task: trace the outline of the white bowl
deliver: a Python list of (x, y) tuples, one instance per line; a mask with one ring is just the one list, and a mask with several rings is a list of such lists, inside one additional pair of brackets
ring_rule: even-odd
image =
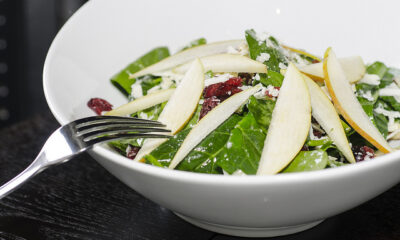
[[(333, 46), (338, 56), (362, 55), (366, 61), (381, 60), (392, 66), (400, 66), (400, 51), (397, 10), (400, 6), (396, 1), (383, 4), (379, 1), (321, 1), (317, 0), (299, 1), (274, 1), (190, 0), (148, 1), (112, 0), (92, 0), (79, 10), (65, 25), (55, 39), (49, 51), (44, 68), (44, 90), (49, 106), (59, 122), (63, 124), (80, 117), (92, 115), (85, 103), (92, 97), (103, 97), (116, 106), (128, 101), (109, 83), (109, 78), (133, 60), (154, 47), (164, 45), (177, 49), (193, 39), (204, 36), (210, 41), (244, 37), (244, 30), (251, 28), (272, 33), (289, 45), (306, 49), (321, 55), (328, 46)], [(269, 176), (219, 176), (168, 170), (131, 161), (104, 147), (98, 146), (90, 154), (110, 172), (133, 189), (159, 204), (174, 211), (177, 215), (198, 226), (212, 231), (239, 236), (272, 236), (289, 234), (310, 228), (327, 218), (352, 208), (376, 196), (400, 181), (400, 151), (373, 160), (339, 168), (320, 171)]]

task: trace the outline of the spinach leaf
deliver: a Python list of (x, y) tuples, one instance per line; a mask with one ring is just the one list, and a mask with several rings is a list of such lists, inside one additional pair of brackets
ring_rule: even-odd
[(367, 67), (366, 72), (369, 74), (375, 74), (379, 76), (380, 78), (384, 78), (383, 77), (388, 70), (388, 68), (381, 62), (377, 61)]
[(133, 114), (132, 113), (132, 117), (135, 117), (148, 119), (153, 120), (157, 120), (159, 116), (164, 108), (167, 102), (167, 101), (162, 103), (146, 109), (137, 112)]
[(391, 107), (391, 110), (400, 111), (400, 103), (394, 98), (396, 97), (390, 96), (380, 96), (382, 97), (378, 98), (382, 100), (386, 103)]
[(145, 156), (146, 163), (161, 167), (168, 167), (172, 159), (178, 150), (184, 140), (189, 133), (191, 129), (190, 128), (181, 131), (174, 136), (170, 138), (165, 142), (159, 146), (149, 154)]
[(315, 150), (313, 151), (300, 151), (297, 155), (287, 167), (282, 171), (283, 173), (296, 172), (312, 171), (319, 170), (326, 168), (326, 167), (328, 163), (328, 155), (325, 151), (321, 150)]
[(249, 111), (254, 117), (259, 126), (262, 128), (266, 134), (272, 117), (272, 113), (274, 109), (275, 105), (275, 101), (271, 100), (265, 100), (257, 99), (253, 96), (251, 96), (249, 100), (248, 107)]
[(224, 148), (216, 158), (216, 164), (222, 168), (225, 171), (231, 174), (238, 170), (240, 170), (246, 174), (255, 174), (257, 171), (259, 162), (263, 148), (264, 142), (266, 135), (258, 125), (252, 113), (248, 113), (235, 127), (231, 132), (230, 136)]
[(229, 118), (215, 130), (211, 133), (198, 144), (183, 160), (177, 167), (178, 170), (197, 172), (204, 173), (211, 173), (216, 174), (221, 173), (216, 163), (221, 156), (221, 152), (223, 151), (226, 144), (230, 136), (231, 131), (242, 118), (238, 115), (234, 114)]
[[(234, 114), (223, 123), (215, 130), (198, 144), (183, 160), (177, 167), (178, 170), (197, 172), (208, 173), (221, 173), (215, 164), (215, 159), (224, 147), (230, 135), (230, 131), (242, 118), (238, 115)], [(148, 163), (158, 166), (169, 166), (170, 163), (176, 152), (191, 129), (189, 128), (183, 130), (158, 147), (145, 157)]]
[(118, 73), (111, 78), (111, 83), (121, 91), (125, 95), (129, 96), (131, 92), (131, 85), (137, 80), (128, 78), (132, 74), (142, 69), (160, 61), (170, 55), (168, 48), (164, 47), (160, 47), (152, 50), (130, 64)]
[(198, 123), (201, 109), (202, 107), (202, 105), (198, 105), (195, 112), (191, 118), (183, 129), (187, 129), (190, 128), (190, 129), (195, 125)]
[(332, 144), (332, 142), (330, 138), (328, 137), (324, 137), (326, 138), (322, 138), (317, 140), (310, 140), (312, 139), (307, 140), (306, 145), (310, 147), (323, 146), (323, 145)]
[(198, 38), (200, 39), (196, 39), (192, 41), (187, 45), (180, 50), (181, 51), (194, 47), (206, 44), (207, 42), (205, 38)]
[(273, 44), (268, 44), (267, 41), (260, 42), (257, 38), (255, 30), (248, 30), (244, 33), (249, 47), (250, 56), (254, 61), (261, 53), (265, 53), (269, 54), (269, 59), (263, 63), (267, 65), (269, 71), (273, 71), (279, 73), (280, 69), (279, 64), (281, 63), (287, 65), (288, 63), (286, 57), (280, 51), (280, 47), (278, 42), (274, 37), (269, 37), (269, 41)]
[(383, 136), (386, 138), (388, 134), (388, 119), (382, 114), (378, 114), (374, 112), (374, 122), (376, 126)]
[(260, 82), (265, 86), (271, 85), (275, 87), (281, 87), (281, 86), (283, 82), (284, 76), (281, 74), (277, 72), (271, 71), (269, 71), (268, 74), (259, 74), (260, 76)]
[(143, 96), (147, 95), (148, 90), (149, 90), (154, 87), (158, 85), (162, 82), (162, 78), (160, 77), (154, 77), (150, 75), (147, 75), (142, 78), (140, 78), (140, 84), (142, 88)]
[(352, 130), (352, 126), (351, 128), (345, 121), (341, 119), (341, 123), (344, 130), (346, 134), (346, 136), (349, 136), (355, 132), (353, 128)]
[(116, 150), (121, 154), (125, 156), (126, 156), (126, 150), (129, 145), (136, 146), (140, 147), (141, 146), (141, 142), (136, 139), (128, 139), (124, 140), (121, 140), (109, 142), (108, 145), (112, 148)]

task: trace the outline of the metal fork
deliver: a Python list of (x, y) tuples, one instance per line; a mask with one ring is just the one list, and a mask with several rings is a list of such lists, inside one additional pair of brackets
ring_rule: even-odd
[[(0, 187), (0, 199), (6, 196), (31, 178), (45, 169), (51, 166), (66, 162), (76, 155), (90, 149), (96, 144), (120, 139), (137, 138), (164, 138), (169, 137), (168, 132), (164, 125), (156, 121), (128, 117), (106, 116), (95, 116), (76, 120), (57, 129), (48, 139), (34, 161), (22, 172), (4, 185)], [(155, 134), (158, 132), (163, 134)]]

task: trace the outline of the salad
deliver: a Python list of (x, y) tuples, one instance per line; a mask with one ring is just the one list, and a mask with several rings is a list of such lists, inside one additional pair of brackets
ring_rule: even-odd
[(135, 117), (161, 121), (172, 132), (169, 139), (132, 139), (110, 142), (109, 145), (123, 155), (133, 160), (160, 167), (202, 173), (233, 175), (268, 175), (282, 173), (321, 170), (369, 160), (378, 155), (395, 151), (396, 140), (400, 140), (400, 70), (388, 67), (379, 61), (366, 65), (360, 56), (336, 57), (333, 49), (328, 48), (322, 58), (301, 50), (284, 45), (270, 34), (246, 30), (244, 40), (233, 40), (211, 43), (202, 38), (193, 41), (172, 56), (166, 47), (155, 48), (130, 64), (111, 79), (111, 83), (127, 96), (127, 104), (114, 108), (105, 100), (96, 97), (88, 102), (88, 106), (99, 114)]

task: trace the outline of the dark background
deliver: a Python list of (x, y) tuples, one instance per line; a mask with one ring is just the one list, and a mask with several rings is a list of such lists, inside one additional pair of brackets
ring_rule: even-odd
[(43, 66), (48, 49), (57, 32), (65, 22), (86, 0), (0, 0), (0, 129), (38, 114), (48, 111), (47, 103), (46, 103), (42, 88), (42, 74)]

